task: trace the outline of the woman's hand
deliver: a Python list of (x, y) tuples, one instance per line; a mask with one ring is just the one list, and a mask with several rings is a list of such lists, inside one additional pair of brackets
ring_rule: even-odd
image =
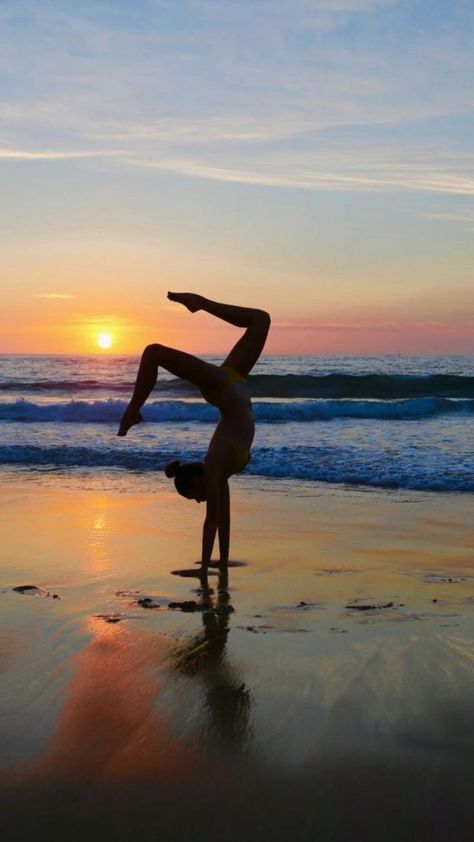
[(206, 472), (205, 482), (206, 496), (206, 515), (203, 527), (202, 542), (202, 551), (201, 558), (203, 567), (207, 567), (211, 561), (212, 553), (219, 522), (221, 497), (220, 490), (220, 483), (215, 473), (208, 469)]
[(227, 564), (229, 557), (230, 531), (230, 498), (228, 481), (219, 479), (209, 471), (206, 480), (206, 516), (203, 527), (202, 550), (202, 566), (207, 567), (211, 561), (216, 534), (218, 531), (219, 541), (220, 563)]

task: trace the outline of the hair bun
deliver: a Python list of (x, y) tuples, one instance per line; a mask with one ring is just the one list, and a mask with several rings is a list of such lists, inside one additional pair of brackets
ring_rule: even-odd
[(179, 460), (173, 460), (165, 466), (164, 470), (167, 477), (171, 478), (177, 475), (177, 473), (181, 464)]

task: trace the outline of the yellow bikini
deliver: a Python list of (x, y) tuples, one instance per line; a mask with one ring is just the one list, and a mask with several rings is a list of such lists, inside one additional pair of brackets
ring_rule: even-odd
[[(237, 473), (243, 470), (250, 460), (251, 456), (250, 451), (232, 437), (226, 435), (222, 435), (221, 438), (227, 442), (233, 450), (235, 458), (235, 472)], [(229, 384), (241, 383), (247, 383), (246, 378), (233, 368), (229, 366), (223, 366), (222, 369), (225, 371)]]
[(247, 383), (246, 378), (241, 375), (240, 373), (230, 366), (222, 366), (222, 370), (226, 372), (227, 377), (230, 384), (241, 383)]
[(242, 471), (250, 460), (251, 456), (249, 450), (244, 447), (232, 437), (225, 435), (221, 435), (220, 438), (228, 443), (234, 452), (235, 460), (235, 467), (234, 472), (237, 473)]

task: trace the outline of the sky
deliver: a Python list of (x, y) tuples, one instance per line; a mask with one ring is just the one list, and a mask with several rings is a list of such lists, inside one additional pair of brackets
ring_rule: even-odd
[(148, 342), (162, 342), (195, 353), (225, 353), (239, 333), (201, 313), (192, 316), (166, 300), (166, 290), (192, 290), (214, 299), (267, 309), (273, 317), (267, 353), (394, 354), (474, 353), (474, 49), (474, 3), (470, 0), (133, 0), (40, 0), (0, 0), (0, 276), (1, 280), (0, 353), (95, 353), (100, 333), (110, 337), (101, 353), (139, 353)]

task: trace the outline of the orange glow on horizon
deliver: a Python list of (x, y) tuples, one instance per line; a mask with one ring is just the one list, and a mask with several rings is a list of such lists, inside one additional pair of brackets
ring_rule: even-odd
[[(147, 344), (157, 342), (197, 355), (210, 354), (225, 356), (240, 337), (242, 331), (223, 323), (204, 313), (193, 316), (186, 311), (174, 310), (166, 305), (154, 309), (153, 314), (136, 305), (127, 310), (123, 302), (116, 302), (119, 306), (111, 313), (99, 306), (88, 312), (71, 312), (71, 302), (64, 300), (52, 301), (41, 299), (39, 305), (34, 301), (23, 311), (21, 324), (13, 312), (7, 312), (2, 320), (1, 353), (62, 354), (139, 355)], [(286, 313), (275, 301), (272, 310), (272, 325), (264, 354), (396, 354), (473, 353), (473, 324), (468, 315), (456, 311), (440, 314), (436, 311), (423, 314), (424, 319), (417, 319), (403, 308), (394, 310), (359, 307), (357, 312), (345, 313), (326, 307), (312, 318), (310, 313), (303, 318)]]

